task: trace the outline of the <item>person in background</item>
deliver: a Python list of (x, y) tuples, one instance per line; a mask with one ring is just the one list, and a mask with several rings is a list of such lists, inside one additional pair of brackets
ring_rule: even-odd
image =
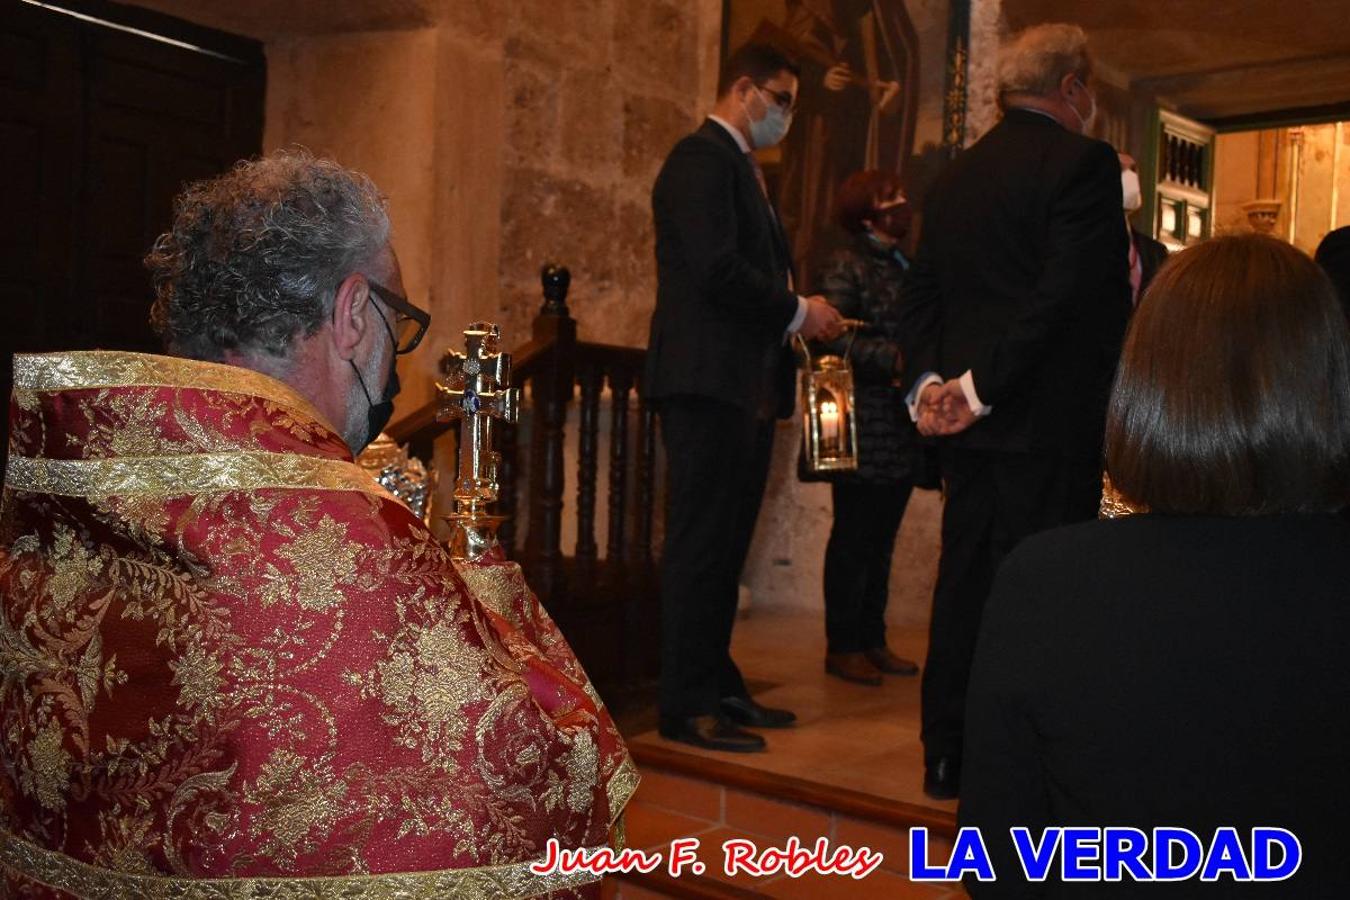
[[(1084, 887), (1060, 884), (1057, 864), (1048, 883), (1026, 884), (1007, 837), (1011, 826), (1112, 825), (1189, 827), (1207, 846), (1218, 827), (1274, 826), (1291, 830), (1302, 844), (1302, 867), (1274, 893), (1290, 897), (1339, 897), (1350, 880), (1350, 859), (1344, 847), (1350, 786), (1344, 767), (1350, 753), (1350, 657), (1343, 646), (1350, 631), (1350, 524), (1334, 514), (1350, 500), (1350, 329), (1327, 277), (1300, 250), (1264, 235), (1217, 237), (1169, 259), (1134, 314), (1109, 406), (1105, 461), (1114, 484), (1143, 514), (1074, 525), (1030, 537), (1008, 556), (994, 583), (971, 675), (959, 823), (1006, 839), (988, 842), (998, 882), (966, 884), (974, 898), (1080, 896)], [(1189, 896), (1230, 895), (1221, 885), (1195, 885)]]
[(1107, 395), (1131, 307), (1120, 163), (1111, 146), (1087, 136), (1095, 111), (1087, 37), (1076, 25), (1046, 24), (1024, 30), (1005, 45), (998, 60), (1002, 121), (947, 166), (930, 189), (918, 251), (904, 291), (901, 337), (906, 359), (907, 396), (921, 433), (946, 436), (939, 449), (945, 490), (941, 551), (922, 692), (926, 793), (935, 798), (955, 798), (959, 781), (966, 682), (982, 611), (994, 574), (1003, 558), (1021, 539), (1044, 528), (1096, 517), (1101, 495), (1101, 442)]
[(1344, 226), (1328, 233), (1317, 247), (1314, 258), (1327, 274), (1336, 290), (1340, 301), (1348, 316), (1350, 316), (1350, 226)]
[(779, 144), (791, 124), (798, 86), (796, 65), (772, 46), (751, 43), (733, 53), (723, 68), (714, 110), (698, 130), (677, 142), (662, 167), (652, 191), (658, 288), (647, 353), (644, 392), (659, 416), (668, 465), (668, 506), (661, 566), (662, 648), (659, 732), (666, 738), (710, 749), (741, 752), (764, 750), (764, 737), (744, 729), (788, 727), (796, 718), (791, 711), (766, 707), (753, 700), (729, 651), (740, 580), (767, 481), (775, 418), (791, 416), (795, 400), (795, 367), (788, 340), (795, 332), (807, 339), (836, 336), (840, 314), (821, 297), (802, 297), (796, 292), (789, 241), (770, 202), (764, 177), (751, 151)]
[(1132, 305), (1137, 305), (1140, 298), (1167, 257), (1168, 251), (1165, 245), (1134, 227), (1129, 217), (1143, 206), (1142, 189), (1135, 159), (1127, 153), (1118, 153), (1121, 169), (1122, 190), (1126, 224), (1130, 238), (1129, 258)]
[(825, 623), (827, 639), (826, 672), (845, 680), (868, 685), (880, 685), (884, 674), (915, 675), (918, 665), (893, 653), (887, 646), (885, 618), (893, 550), (903, 514), (923, 461), (918, 435), (905, 410), (900, 379), (904, 360), (898, 343), (900, 296), (909, 262), (899, 247), (911, 227), (912, 210), (897, 174), (868, 169), (851, 174), (839, 187), (834, 209), (836, 223), (851, 237), (848, 245), (834, 252), (820, 269), (819, 290), (845, 318), (864, 321), (857, 334), (845, 334), (812, 350), (846, 356), (854, 377), (858, 470), (810, 475), (802, 468), (802, 479), (830, 481), (834, 516), (824, 562)]

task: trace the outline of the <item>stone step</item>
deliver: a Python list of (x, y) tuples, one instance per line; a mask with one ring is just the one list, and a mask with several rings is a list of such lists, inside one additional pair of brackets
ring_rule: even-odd
[[(689, 753), (664, 742), (639, 740), (629, 745), (644, 779), (625, 816), (627, 845), (668, 857), (671, 840), (686, 837), (699, 838), (698, 859), (706, 867), (700, 876), (690, 870), (672, 877), (663, 866), (648, 874), (634, 873), (608, 879), (604, 893), (615, 900), (644, 900), (651, 897), (728, 898), (776, 897), (781, 898), (964, 898), (960, 886), (911, 882), (907, 877), (908, 833), (913, 826), (929, 829), (929, 860), (946, 863), (956, 831), (954, 813), (759, 769), (749, 764)], [(757, 876), (742, 872), (729, 876), (723, 870), (722, 843), (737, 837), (754, 841), (758, 848), (781, 847), (793, 835), (809, 848), (822, 836), (831, 846), (865, 847), (885, 855), (880, 867), (860, 881), (845, 875), (807, 875), (796, 879), (782, 872)]]

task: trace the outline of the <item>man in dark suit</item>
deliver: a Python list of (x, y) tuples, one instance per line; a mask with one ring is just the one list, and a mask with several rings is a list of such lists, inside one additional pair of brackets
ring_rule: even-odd
[(1041, 25), (1022, 32), (1005, 47), (999, 59), (1001, 122), (947, 167), (929, 192), (920, 244), (902, 304), (902, 340), (908, 364), (911, 412), (926, 435), (947, 435), (940, 452), (946, 490), (941, 551), (922, 692), (926, 792), (945, 799), (958, 794), (965, 694), (974, 645), (992, 578), (1002, 558), (1024, 537), (1039, 530), (1096, 516), (1100, 495), (1100, 460), (1106, 401), (1130, 309), (1127, 232), (1122, 221), (1122, 184), (1118, 159), (1109, 145), (1084, 136), (1095, 113), (1085, 35), (1074, 25)]
[(765, 740), (744, 727), (785, 727), (796, 719), (792, 713), (760, 706), (751, 698), (729, 651), (740, 579), (767, 478), (775, 417), (790, 417), (794, 403), (794, 362), (787, 338), (798, 330), (805, 338), (832, 337), (839, 331), (840, 315), (821, 297), (800, 298), (794, 291), (789, 245), (751, 151), (778, 143), (789, 127), (797, 90), (797, 70), (790, 60), (768, 45), (750, 44), (734, 53), (723, 68), (717, 103), (704, 125), (674, 146), (652, 189), (659, 285), (645, 372), (645, 395), (658, 411), (668, 463), (668, 505), (661, 568), (663, 641), (659, 731), (666, 737), (716, 750), (762, 751)]

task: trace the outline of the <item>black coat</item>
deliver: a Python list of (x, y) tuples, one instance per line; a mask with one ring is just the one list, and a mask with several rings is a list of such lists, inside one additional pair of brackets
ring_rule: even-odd
[(928, 370), (950, 379), (971, 369), (980, 401), (994, 407), (990, 416), (948, 440), (956, 447), (1011, 452), (1049, 450), (1062, 455), (1099, 456), (1107, 399), (1131, 307), (1127, 234), (1123, 222), (1119, 160), (1110, 145), (1073, 133), (1041, 114), (1014, 108), (981, 140), (957, 157), (936, 180), (925, 203), (920, 242), (904, 295), (901, 333), (908, 385)]
[(1169, 252), (1164, 244), (1148, 235), (1131, 227), (1130, 234), (1140, 258), (1141, 267), (1140, 299), (1169, 255)]
[(844, 317), (864, 320), (868, 326), (851, 339), (848, 332), (832, 342), (812, 344), (812, 354), (848, 355), (854, 376), (859, 469), (853, 472), (808, 473), (803, 466), (800, 471), (802, 479), (866, 483), (895, 483), (916, 480), (922, 464), (919, 437), (909, 417), (896, 367), (900, 356), (900, 302), (906, 269), (898, 250), (881, 245), (863, 233), (834, 253), (819, 270), (818, 289)]
[[(1350, 523), (1331, 514), (1224, 518), (1141, 515), (1056, 529), (1027, 539), (1009, 556), (998, 573), (985, 613), (969, 685), (959, 824), (979, 827), (993, 856), (998, 882), (966, 885), (975, 897), (1341, 897), (1350, 881), (1346, 810), (1350, 808), (1350, 657), (1344, 648), (1350, 625)], [(1218, 826), (1235, 826), (1245, 842), (1253, 825), (1291, 829), (1303, 844), (1303, 866), (1291, 880), (1262, 889), (1236, 885), (1227, 875), (1214, 884), (1149, 885), (1057, 885), (1058, 864), (1047, 884), (1027, 885), (1011, 852), (1010, 826), (1026, 826), (1035, 837), (1048, 824), (1191, 828), (1207, 846)]]
[(708, 120), (694, 133), (679, 141), (666, 159), (653, 188), (652, 200), (656, 239), (658, 293), (650, 331), (644, 386), (646, 398), (655, 401), (680, 395), (716, 398), (764, 418), (791, 416), (795, 397), (794, 359), (783, 334), (798, 310), (798, 298), (788, 286), (792, 269), (787, 239), (756, 179), (749, 159), (721, 124)]

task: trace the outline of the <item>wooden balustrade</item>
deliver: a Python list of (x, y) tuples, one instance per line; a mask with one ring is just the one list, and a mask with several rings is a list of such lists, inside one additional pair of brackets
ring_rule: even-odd
[[(544, 303), (533, 323), (531, 339), (513, 351), (513, 384), (522, 389), (521, 423), (496, 429), (501, 456), (499, 513), (512, 517), (499, 532), (506, 555), (520, 562), (530, 585), (564, 633), (594, 681), (609, 696), (648, 689), (655, 681), (659, 656), (659, 612), (653, 544), (658, 460), (655, 416), (640, 399), (645, 349), (577, 341), (577, 325), (566, 305), (571, 276), (564, 267), (549, 265), (541, 273)], [(436, 440), (456, 428), (456, 424), (437, 422), (434, 401), (392, 424), (386, 431), (430, 465)], [(565, 465), (570, 407), (575, 403), (575, 542), (570, 556), (562, 541), (567, 494)], [(600, 557), (597, 527), (601, 443), (608, 443), (605, 555)], [(528, 473), (528, 491), (521, 514), (520, 474)], [(443, 458), (442, 470), (453, 471), (453, 463)]]

